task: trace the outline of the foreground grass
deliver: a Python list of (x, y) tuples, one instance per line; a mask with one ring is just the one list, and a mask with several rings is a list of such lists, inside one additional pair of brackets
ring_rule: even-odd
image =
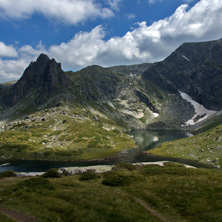
[(0, 213), (0, 221), (5, 222), (16, 222), (16, 221), (7, 216)]
[(0, 205), (10, 209), (16, 210), (35, 217), (41, 221), (61, 221), (65, 222), (74, 221), (148, 221), (171, 221), (175, 222), (188, 221), (192, 222), (205, 221), (214, 222), (222, 221), (222, 172), (218, 170), (194, 169), (187, 169), (184, 167), (176, 164), (167, 164), (163, 167), (155, 165), (134, 168), (130, 167), (118, 167), (114, 170), (110, 172), (102, 174), (97, 174), (92, 177), (89, 173), (83, 177), (82, 175), (77, 175), (51, 179), (43, 178), (26, 179), (22, 178), (9, 178), (0, 180)]
[(192, 137), (187, 138), (174, 141), (167, 142), (160, 144), (160, 146), (147, 152), (158, 155), (188, 159), (196, 160), (205, 163), (213, 165), (218, 167), (222, 167), (222, 125), (220, 125), (210, 130)]

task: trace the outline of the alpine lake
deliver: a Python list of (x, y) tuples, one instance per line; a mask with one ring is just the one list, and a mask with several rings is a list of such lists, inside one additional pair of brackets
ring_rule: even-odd
[(18, 172), (44, 172), (52, 168), (71, 167), (91, 166), (100, 165), (110, 165), (115, 164), (120, 162), (137, 163), (151, 162), (164, 161), (170, 161), (185, 164), (196, 167), (210, 168), (210, 166), (194, 161), (189, 160), (166, 157), (162, 156), (158, 156), (146, 153), (144, 151), (152, 149), (161, 143), (168, 141), (176, 140), (190, 136), (188, 132), (184, 131), (174, 130), (157, 130), (153, 131), (147, 130), (137, 130), (130, 133), (136, 142), (138, 146), (137, 148), (123, 150), (115, 155), (104, 159), (96, 159), (84, 161), (63, 162), (51, 161), (21, 160), (13, 161), (7, 160), (3, 162), (0, 162), (0, 172), (11, 170)]

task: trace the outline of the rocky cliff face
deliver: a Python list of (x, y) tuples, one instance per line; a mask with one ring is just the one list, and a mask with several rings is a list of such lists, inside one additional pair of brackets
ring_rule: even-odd
[(178, 89), (179, 90), (186, 93), (192, 97), (196, 101), (204, 105), (207, 109), (218, 110), (222, 110), (222, 100), (220, 99), (222, 95), (222, 39), (218, 40), (209, 42), (195, 43), (185, 43), (179, 47), (179, 48), (163, 61), (155, 64), (151, 67), (143, 74), (143, 78), (150, 81), (155, 84), (160, 88), (165, 91), (169, 93), (178, 93)]
[[(57, 63), (54, 59), (50, 60), (47, 55), (41, 54), (38, 58), (36, 62), (32, 62), (26, 70), (22, 76), (16, 83), (8, 94), (3, 97), (3, 102), (5, 105), (10, 107), (15, 105), (24, 99), (31, 94), (35, 93), (35, 97), (36, 96), (41, 94), (42, 99), (47, 95), (45, 94), (52, 96), (62, 91), (66, 88), (70, 88), (70, 82), (66, 76), (61, 68), (61, 64)], [(39, 100), (35, 102), (40, 102)]]

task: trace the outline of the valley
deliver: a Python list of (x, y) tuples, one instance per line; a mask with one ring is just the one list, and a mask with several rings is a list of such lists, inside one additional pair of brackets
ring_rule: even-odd
[[(20, 160), (78, 161), (104, 158), (115, 155), (122, 150), (138, 147), (132, 136), (128, 134), (129, 131), (142, 129), (153, 130), (187, 130), (194, 133), (208, 127), (208, 125), (220, 124), (221, 119), (217, 117), (221, 108), (220, 97), (220, 90), (221, 62), (218, 55), (222, 54), (222, 39), (216, 41), (197, 43), (184, 43), (174, 52), (161, 62), (150, 64), (151, 63), (129, 66), (118, 66), (106, 68), (99, 66), (93, 65), (76, 72), (69, 71), (64, 73), (60, 64), (42, 53), (36, 61), (32, 62), (18, 81), (0, 84), (0, 116), (1, 122), (0, 137), (1, 141), (0, 148), (0, 161)], [(221, 158), (219, 136), (210, 133), (208, 137), (202, 134), (182, 140), (191, 145), (185, 145), (175, 142), (171, 142), (163, 149), (158, 148), (152, 151), (156, 154), (195, 160), (214, 165), (220, 168)], [(201, 145), (206, 138), (208, 144), (206, 149), (214, 149), (212, 157), (204, 156), (201, 150), (205, 148)], [(219, 129), (211, 129), (219, 135)], [(194, 140), (198, 141), (199, 147), (196, 146)], [(173, 144), (179, 147), (176, 152)]]

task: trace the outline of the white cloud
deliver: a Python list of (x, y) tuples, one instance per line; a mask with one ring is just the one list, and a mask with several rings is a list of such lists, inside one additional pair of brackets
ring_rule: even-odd
[[(218, 0), (202, 0), (189, 10), (188, 5), (181, 5), (172, 16), (155, 22), (149, 26), (144, 22), (138, 23), (139, 26), (132, 31), (127, 32), (123, 37), (114, 37), (106, 41), (103, 40), (105, 33), (100, 25), (88, 33), (81, 33), (77, 35), (68, 43), (63, 43), (58, 46), (53, 46), (50, 50), (50, 56), (56, 55), (57, 60), (62, 60), (62, 64), (65, 64), (64, 68), (68, 69), (95, 64), (106, 66), (117, 64), (129, 64), (141, 62), (151, 62), (163, 59), (184, 42), (191, 41), (202, 41), (221, 38), (222, 34), (222, 1)], [(64, 54), (68, 55), (66, 59), (62, 58)]]
[(30, 63), (26, 60), (28, 59), (9, 60), (4, 60), (0, 59), (0, 82), (10, 81), (12, 80), (16, 80), (21, 76), (24, 71), (24, 68)]
[(18, 55), (16, 49), (12, 46), (7, 46), (5, 43), (1, 42), (0, 43), (0, 57), (17, 57)]
[(130, 14), (126, 14), (126, 16), (128, 19), (132, 19), (136, 18), (136, 15), (132, 13)]
[(111, 6), (111, 8), (115, 10), (119, 10), (119, 7), (120, 3), (124, 0), (107, 0), (109, 5)]
[[(16, 80), (20, 78), (24, 71), (30, 63), (32, 61), (36, 60), (40, 53), (48, 53), (42, 45), (41, 41), (36, 47), (36, 49), (35, 49), (28, 45), (26, 45), (17, 50), (17, 52), (13, 47), (13, 49), (19, 57), (16, 59), (8, 59), (0, 58), (0, 82), (10, 81), (12, 80)], [(3, 56), (6, 57), (8, 56)]]
[(49, 50), (49, 56), (54, 57), (61, 62), (64, 67), (69, 69), (74, 68), (80, 68), (89, 64), (93, 64), (91, 63), (96, 59), (97, 55), (102, 49), (106, 43), (103, 40), (105, 33), (102, 28), (102, 26), (97, 26), (90, 32), (89, 33), (85, 32), (81, 32), (75, 35), (74, 38), (67, 43), (62, 43), (59, 45), (52, 46)]
[(46, 17), (56, 19), (61, 22), (69, 24), (76, 24), (89, 18), (93, 18), (97, 17), (108, 18), (113, 16), (113, 12), (107, 8), (102, 8), (100, 4), (96, 4), (95, 0), (61, 0), (30, 0), (0, 0), (0, 16), (3, 18), (9, 18), (22, 19), (30, 17), (33, 13), (41, 13)]
[(147, 1), (151, 4), (153, 4), (157, 2), (161, 2), (163, 0), (149, 0)]
[[(121, 64), (132, 64), (146, 62), (153, 62), (163, 59), (184, 42), (193, 41), (203, 41), (207, 40), (218, 39), (222, 37), (222, 0), (202, 0), (190, 9), (189, 10), (188, 5), (181, 5), (172, 16), (155, 22), (149, 26), (144, 22), (138, 23), (138, 27), (133, 30), (128, 32), (122, 37), (114, 37), (104, 41), (104, 38), (106, 33), (102, 26), (97, 26), (89, 32), (81, 32), (77, 34), (68, 42), (64, 42), (59, 45), (52, 46), (47, 50), (40, 45), (36, 50), (29, 46), (24, 46), (17, 51), (19, 58), (12, 64), (7, 60), (5, 66), (1, 65), (0, 64), (1, 76), (9, 71), (13, 74), (22, 75), (12, 65), (22, 67), (24, 64), (25, 58), (30, 58), (29, 62), (41, 52), (47, 53), (51, 58), (53, 57), (60, 62), (65, 70), (71, 69), (75, 70), (89, 65), (96, 64), (106, 66)], [(17, 60), (19, 64), (15, 64)]]

